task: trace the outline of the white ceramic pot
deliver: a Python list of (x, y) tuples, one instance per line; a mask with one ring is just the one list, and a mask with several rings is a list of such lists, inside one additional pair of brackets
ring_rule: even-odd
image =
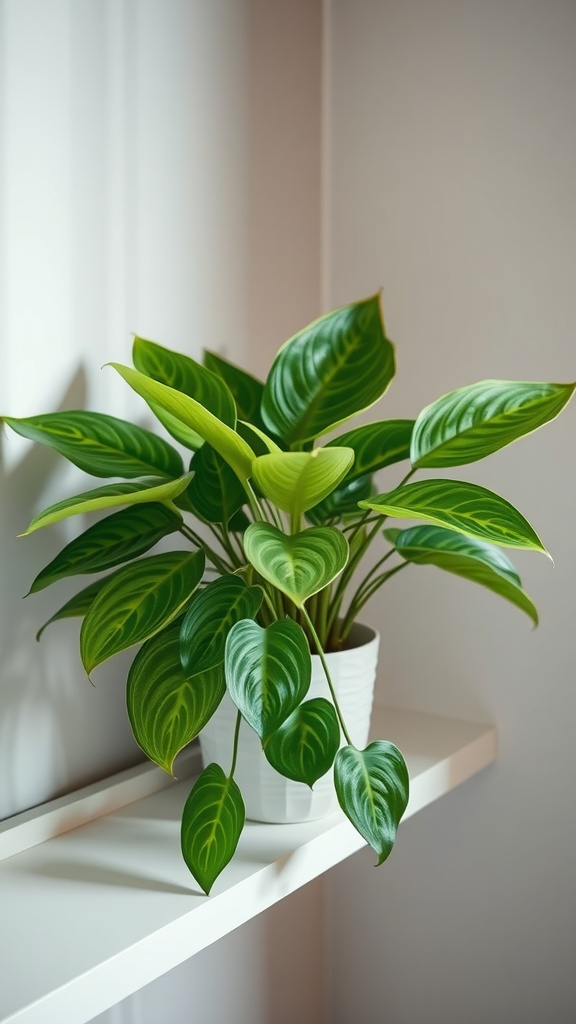
[[(318, 780), (312, 791), (307, 785), (284, 778), (271, 767), (263, 754), (258, 735), (243, 721), (239, 734), (239, 746), (235, 777), (244, 798), (247, 819), (277, 823), (301, 822), (322, 817), (336, 809), (337, 803), (331, 770)], [(356, 623), (351, 632), (347, 648), (340, 652), (326, 654), (326, 659), (339, 704), (353, 743), (360, 748), (365, 747), (368, 737), (378, 654), (379, 635), (371, 628)], [(231, 761), (237, 709), (226, 693), (223, 701), (199, 737), (204, 766), (215, 761), (226, 771)], [(329, 698), (329, 691), (319, 655), (312, 655), (312, 683), (306, 698), (323, 696)]]

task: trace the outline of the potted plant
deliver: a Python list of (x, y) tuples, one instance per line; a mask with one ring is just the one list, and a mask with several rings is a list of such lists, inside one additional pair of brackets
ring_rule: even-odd
[[(74, 574), (100, 574), (48, 620), (80, 615), (80, 654), (87, 673), (122, 650), (139, 645), (127, 682), (127, 709), (136, 740), (151, 759), (171, 773), (176, 756), (221, 712), (224, 696), (233, 710), (231, 739), (224, 763), (207, 763), (191, 791), (182, 816), (182, 850), (186, 863), (206, 894), (234, 853), (246, 818), (243, 796), (235, 778), (241, 735), (255, 736), (258, 757), (280, 776), (303, 788), (331, 779), (343, 811), (384, 862), (408, 800), (408, 773), (400, 751), (389, 741), (354, 741), (332, 677), (339, 652), (349, 650), (361, 610), (376, 590), (409, 565), (434, 565), (491, 589), (537, 621), (537, 613), (503, 547), (546, 550), (532, 526), (506, 499), (479, 485), (435, 475), (409, 482), (417, 470), (443, 470), (480, 460), (556, 417), (570, 399), (576, 385), (489, 380), (463, 387), (437, 399), (414, 420), (379, 420), (343, 430), (341, 425), (382, 398), (395, 374), (394, 348), (386, 336), (378, 294), (325, 315), (288, 340), (279, 351), (264, 384), (214, 353), (206, 352), (203, 364), (142, 338), (134, 338), (133, 367), (110, 364), (146, 402), (170, 439), (108, 415), (82, 410), (3, 420), (21, 435), (50, 446), (89, 474), (116, 480), (65, 499), (35, 516), (26, 533), (83, 512), (107, 513), (63, 549), (34, 579), (32, 593)], [(403, 462), (407, 465), (393, 489), (376, 488), (375, 473)], [(180, 535), (174, 550), (147, 553), (171, 533)], [(421, 521), (402, 529), (390, 528), (390, 518)], [(321, 669), (311, 698), (312, 658)]]

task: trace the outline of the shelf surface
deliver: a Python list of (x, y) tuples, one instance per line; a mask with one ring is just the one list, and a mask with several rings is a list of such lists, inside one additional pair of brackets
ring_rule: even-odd
[[(210, 898), (200, 892), (182, 861), (179, 846), (180, 813), (191, 786), (190, 778), (139, 799), (142, 791), (131, 780), (127, 805), (117, 797), (112, 812), (102, 815), (106, 791), (119, 791), (117, 778), (99, 787), (101, 799), (94, 811), (94, 793), (77, 807), (92, 807), (91, 820), (61, 834), (43, 841), (45, 828), (33, 822), (62, 821), (61, 801), (53, 812), (40, 808), (14, 820), (11, 851), (18, 849), (17, 836), (32, 828), (34, 845), (0, 862), (0, 1023), (7, 1024), (84, 1024), (363, 847), (363, 841), (340, 811), (318, 821), (295, 825), (247, 823), (234, 859), (214, 885)], [(411, 796), (405, 819), (496, 760), (496, 733), (494, 727), (381, 706), (373, 714), (373, 734), (393, 740), (406, 756), (411, 778)]]

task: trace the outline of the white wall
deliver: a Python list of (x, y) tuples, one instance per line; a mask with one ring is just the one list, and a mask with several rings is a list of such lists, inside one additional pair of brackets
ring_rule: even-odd
[[(541, 625), (534, 633), (520, 612), (481, 589), (428, 568), (410, 568), (369, 611), (383, 633), (382, 698), (451, 715), (495, 721), (501, 732), (499, 763), (402, 827), (391, 861), (375, 874), (368, 854), (359, 855), (330, 875), (328, 927), (332, 1024), (353, 1020), (361, 1024), (484, 1024), (488, 1021), (567, 1024), (575, 1014), (573, 952), (576, 945), (575, 822), (571, 809), (576, 770), (574, 660), (576, 462), (573, 445), (575, 408), (543, 431), (461, 474), (500, 492), (524, 511), (553, 552), (556, 568), (538, 555), (515, 556), (527, 589), (540, 608)], [(399, 371), (383, 414), (412, 416), (427, 402), (451, 388), (488, 376), (569, 381), (575, 379), (576, 141), (573, 128), (576, 99), (576, 8), (572, 2), (529, 0), (332, 0), (330, 7), (330, 303), (346, 302), (383, 286), (387, 327), (397, 346)]]

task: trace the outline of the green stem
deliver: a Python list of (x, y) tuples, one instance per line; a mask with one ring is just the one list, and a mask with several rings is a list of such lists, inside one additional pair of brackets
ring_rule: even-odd
[(225, 562), (208, 544), (183, 522), (179, 528), (179, 532), (196, 546), (204, 550), (209, 559), (222, 575), (227, 575), (233, 571), (233, 567)]
[(389, 579), (411, 563), (405, 561), (377, 577), (367, 589), (360, 598), (356, 597), (351, 603), (349, 608), (341, 624), (340, 636), (343, 641), (346, 639), (353, 625), (357, 618), (358, 613), (361, 609), (379, 588)]
[(301, 606), (301, 612), (303, 617), (307, 624), (309, 630), (312, 637), (324, 671), (330, 692), (343, 734), (348, 744), (353, 745), (345, 724), (336, 696), (322, 646), (313, 624), (304, 606)]
[(242, 719), (240, 711), (238, 711), (237, 716), (234, 736), (232, 764), (230, 771), (229, 778), (233, 777), (235, 771), (238, 751), (239, 732)]

